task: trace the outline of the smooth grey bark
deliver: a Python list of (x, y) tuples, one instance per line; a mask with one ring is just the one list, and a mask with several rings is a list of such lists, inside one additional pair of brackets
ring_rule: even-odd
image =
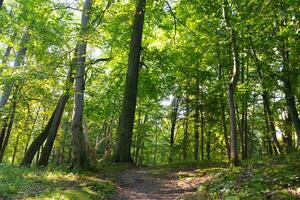
[(82, 13), (81, 22), (81, 27), (80, 34), (78, 44), (77, 61), (76, 66), (75, 91), (74, 100), (73, 114), (72, 125), (72, 155), (71, 168), (83, 168), (87, 167), (91, 165), (89, 157), (87, 148), (85, 142), (83, 126), (83, 121), (84, 99), (84, 90), (85, 78), (84, 80), (85, 73), (86, 61), (87, 39), (88, 34), (90, 19), (90, 14), (92, 7), (92, 0), (85, 0)]
[(129, 53), (128, 58), (128, 67), (127, 71), (126, 80), (125, 91), (123, 99), (122, 108), (119, 124), (118, 131), (118, 138), (117, 145), (115, 153), (115, 162), (132, 162), (130, 151), (131, 151), (132, 135), (134, 124), (134, 119), (136, 106), (138, 81), (140, 64), (140, 57), (142, 48), (141, 44), (142, 42), (143, 28), (145, 12), (146, 0), (138, 0), (136, 5), (136, 9), (134, 17), (131, 38)]
[(231, 24), (230, 19), (228, 15), (229, 10), (229, 6), (227, 0), (223, 0), (223, 14), (227, 29), (230, 31), (230, 35), (231, 49), (233, 65), (231, 78), (230, 82), (228, 86), (228, 97), (229, 113), (230, 119), (231, 151), (231, 165), (235, 166), (239, 165), (238, 149), (237, 138), (236, 116), (235, 102), (234, 95), (236, 87), (238, 82), (240, 71), (240, 65), (238, 49), (237, 44), (237, 34), (234, 27)]
[[(29, 37), (28, 31), (26, 31), (20, 43), (21, 48), (17, 51), (13, 66), (16, 67), (22, 66), (21, 65), (25, 57), (27, 49), (26, 44), (28, 43)], [(4, 91), (0, 98), (0, 110), (2, 110), (4, 106), (5, 106), (7, 102), (13, 87), (14, 83), (12, 82), (6, 82), (8, 83), (4, 83)]]

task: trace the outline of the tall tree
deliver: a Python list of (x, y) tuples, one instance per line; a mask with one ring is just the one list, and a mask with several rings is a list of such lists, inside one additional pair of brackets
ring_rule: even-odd
[(178, 97), (174, 97), (173, 101), (172, 102), (172, 108), (171, 119), (171, 123), (170, 140), (170, 149), (169, 162), (173, 162), (174, 154), (174, 147), (175, 133), (177, 118), (178, 114), (179, 104), (180, 101)]
[(85, 0), (82, 13), (81, 24), (81, 31), (80, 29), (78, 48), (76, 68), (75, 90), (74, 101), (73, 113), (72, 126), (72, 168), (81, 168), (90, 166), (90, 161), (88, 155), (87, 148), (85, 144), (84, 132), (83, 127), (83, 121), (84, 99), (85, 72), (86, 62), (86, 57), (88, 33), (90, 22), (90, 18), (92, 6), (92, 0)]
[[(17, 51), (13, 66), (15, 67), (19, 67), (22, 63), (25, 57), (25, 56), (27, 49), (26, 45), (29, 39), (29, 34), (27, 29), (20, 43), (21, 48)], [(0, 109), (2, 109), (6, 104), (8, 100), (10, 94), (12, 90), (13, 84), (13, 83), (9, 81), (9, 82), (4, 85), (4, 89), (3, 93), (0, 98)]]
[[(285, 96), (286, 101), (289, 111), (291, 115), (292, 122), (296, 131), (297, 137), (297, 147), (300, 147), (300, 121), (295, 101), (295, 95), (292, 88), (292, 81), (291, 83), (292, 75), (293, 71), (290, 68), (289, 53), (290, 55), (289, 44), (288, 39), (287, 39), (283, 37), (281, 41), (281, 48), (280, 48), (282, 56), (282, 63), (283, 71), (282, 69), (283, 74), (281, 78), (282, 81), (284, 85), (284, 89), (283, 89)], [(287, 3), (282, 0), (280, 1), (281, 13), (281, 29), (285, 29), (288, 23), (287, 5), (285, 4)]]
[(231, 165), (236, 166), (239, 164), (238, 150), (237, 139), (236, 115), (236, 112), (234, 96), (235, 90), (238, 82), (240, 71), (240, 65), (238, 49), (237, 42), (237, 34), (235, 28), (232, 26), (231, 21), (229, 15), (229, 5), (227, 0), (223, 0), (223, 13), (226, 26), (230, 33), (231, 51), (232, 55), (233, 65), (231, 77), (230, 82), (228, 86), (228, 99), (229, 109), (230, 119), (231, 151)]
[(122, 108), (119, 124), (118, 133), (118, 137), (117, 146), (115, 154), (115, 162), (132, 162), (131, 154), (130, 153), (131, 147), (132, 135), (134, 123), (134, 119), (136, 106), (138, 81), (140, 64), (140, 58), (142, 47), (141, 45), (142, 41), (143, 30), (144, 18), (145, 14), (146, 0), (137, 0), (136, 9), (134, 17), (131, 38), (129, 53), (128, 58), (128, 66), (126, 78), (126, 82), (125, 91), (123, 99)]

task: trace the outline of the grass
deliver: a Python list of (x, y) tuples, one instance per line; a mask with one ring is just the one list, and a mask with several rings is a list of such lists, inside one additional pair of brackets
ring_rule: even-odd
[[(174, 175), (180, 179), (182, 178), (191, 177), (191, 180), (196, 177), (204, 177), (196, 193), (187, 197), (188, 200), (197, 199), (226, 199), (230, 200), (247, 199), (259, 200), (268, 199), (300, 199), (300, 153), (293, 153), (293, 154), (281, 156), (275, 156), (261, 160), (254, 159), (243, 162), (240, 167), (230, 168), (227, 164), (214, 162), (200, 161), (196, 161), (181, 162), (152, 167), (145, 167), (154, 176)], [(74, 172), (58, 169), (22, 168), (5, 165), (0, 165), (0, 199), (28, 199), (32, 200), (41, 199), (80, 199), (84, 200), (103, 199), (109, 199), (115, 194), (115, 185), (110, 180), (115, 181), (119, 172), (136, 167), (126, 164), (121, 164), (105, 163), (92, 172)]]
[(197, 194), (187, 199), (251, 199), (255, 200), (264, 199), (300, 199), (300, 153), (296, 153), (286, 156), (276, 156), (266, 159), (258, 161), (259, 160), (250, 160), (243, 163), (241, 167), (233, 168), (215, 168), (208, 173), (213, 177), (199, 186)]
[(107, 199), (113, 195), (115, 191), (115, 187), (112, 182), (101, 179), (96, 173), (75, 173), (56, 169), (51, 170), (35, 168), (21, 168), (4, 165), (0, 165), (0, 199), (81, 199), (85, 200), (100, 199)]

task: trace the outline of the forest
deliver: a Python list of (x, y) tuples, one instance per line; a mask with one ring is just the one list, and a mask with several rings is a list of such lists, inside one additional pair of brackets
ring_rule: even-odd
[(77, 200), (106, 199), (165, 199), (300, 199), (300, 1), (296, 0), (68, 0), (0, 0), (0, 199), (73, 199)]

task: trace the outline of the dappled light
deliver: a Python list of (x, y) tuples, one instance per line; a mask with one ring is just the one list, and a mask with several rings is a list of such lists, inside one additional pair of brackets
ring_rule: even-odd
[(300, 199), (300, 33), (300, 19), (299, 0), (116, 0), (0, 0), (0, 200), (42, 199), (95, 200), (213, 200), (217, 199), (232, 200), (248, 199), (252, 200), (285, 200)]

